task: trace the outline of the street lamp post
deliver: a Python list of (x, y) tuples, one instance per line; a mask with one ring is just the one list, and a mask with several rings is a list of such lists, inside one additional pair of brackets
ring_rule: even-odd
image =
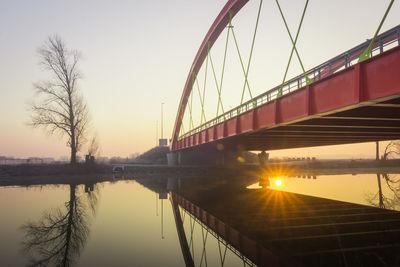
[(161, 106), (161, 139), (163, 139), (163, 107), (164, 103), (162, 101)]

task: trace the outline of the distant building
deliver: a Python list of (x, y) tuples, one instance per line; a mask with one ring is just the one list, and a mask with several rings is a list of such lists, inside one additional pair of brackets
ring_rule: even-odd
[(99, 163), (104, 163), (102, 164), (109, 163), (109, 161), (110, 161), (108, 157), (99, 157), (95, 160)]
[(16, 158), (18, 159), (12, 158), (6, 158), (4, 162), (4, 165), (11, 165), (26, 164), (26, 159), (20, 159)]
[(43, 164), (43, 160), (41, 158), (35, 157), (31, 157), (27, 159), (26, 162), (28, 164)]
[(55, 163), (55, 159), (51, 157), (47, 157), (49, 158), (42, 158), (43, 163), (48, 164), (50, 164)]
[(0, 165), (11, 165), (30, 164), (49, 164), (54, 163), (54, 159), (52, 158), (46, 158), (34, 157), (30, 157), (26, 159), (17, 158), (0, 156)]
[(168, 139), (163, 138), (162, 140), (160, 137), (159, 142), (159, 146), (168, 146)]
[(159, 195), (159, 199), (167, 199), (168, 197), (168, 192), (160, 192)]

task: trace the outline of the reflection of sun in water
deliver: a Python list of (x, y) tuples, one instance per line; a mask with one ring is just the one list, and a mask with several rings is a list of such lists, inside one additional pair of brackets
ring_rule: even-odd
[(275, 186), (279, 187), (282, 186), (282, 180), (278, 179), (276, 179), (275, 182)]

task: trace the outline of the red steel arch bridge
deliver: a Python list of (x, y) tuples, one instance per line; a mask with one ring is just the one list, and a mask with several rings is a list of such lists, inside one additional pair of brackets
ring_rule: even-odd
[[(263, 0), (259, 0), (259, 5), (254, 33), (251, 44), (248, 62), (244, 62), (239, 50), (233, 25), (234, 17), (249, 0), (229, 0), (220, 12), (207, 33), (197, 53), (188, 75), (180, 102), (172, 135), (171, 152), (198, 151), (204, 148), (215, 150), (267, 150), (352, 143), (385, 140), (400, 139), (400, 25), (382, 33), (380, 29), (393, 4), (394, 0), (390, 2), (373, 38), (309, 70), (305, 70), (296, 45), (309, 0), (306, 1), (299, 26), (295, 35), (290, 31), (278, 0), (276, 3), (292, 45), (289, 61), (281, 84), (257, 96), (252, 96), (248, 85), (249, 71)], [(221, 95), (227, 52), (228, 40), (233, 40), (240, 59), (240, 64), (243, 75), (243, 90), (240, 105), (227, 111), (223, 110)], [(202, 66), (214, 75), (215, 85), (218, 92), (217, 116), (206, 122), (204, 114), (204, 95), (199, 88), (197, 76)], [(215, 68), (210, 53), (211, 49), (224, 30), (227, 34), (222, 67), (222, 78), (216, 77)], [(191, 98), (195, 92), (196, 86), (200, 97), (201, 115), (200, 125), (194, 127), (192, 116)], [(297, 57), (302, 69), (303, 73), (286, 81), (289, 66), (293, 57)], [(189, 119), (189, 126), (184, 129), (183, 122), (185, 112)], [(245, 103), (243, 95), (248, 88), (251, 98)], [(218, 110), (222, 110), (222, 114), (218, 114)]]

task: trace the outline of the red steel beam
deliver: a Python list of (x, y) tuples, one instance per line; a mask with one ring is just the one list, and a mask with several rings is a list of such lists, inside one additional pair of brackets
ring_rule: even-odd
[(172, 150), (179, 150), (223, 139), (229, 137), (240, 135), (262, 129), (266, 129), (284, 124), (288, 124), (320, 115), (332, 114), (336, 112), (359, 107), (363, 102), (370, 101), (378, 101), (385, 98), (396, 95), (400, 96), (400, 47), (396, 47), (383, 53), (327, 77), (277, 99), (271, 102), (266, 103), (252, 110), (195, 134), (194, 138), (197, 142), (189, 142), (191, 136), (182, 139), (178, 141), (173, 145)]

